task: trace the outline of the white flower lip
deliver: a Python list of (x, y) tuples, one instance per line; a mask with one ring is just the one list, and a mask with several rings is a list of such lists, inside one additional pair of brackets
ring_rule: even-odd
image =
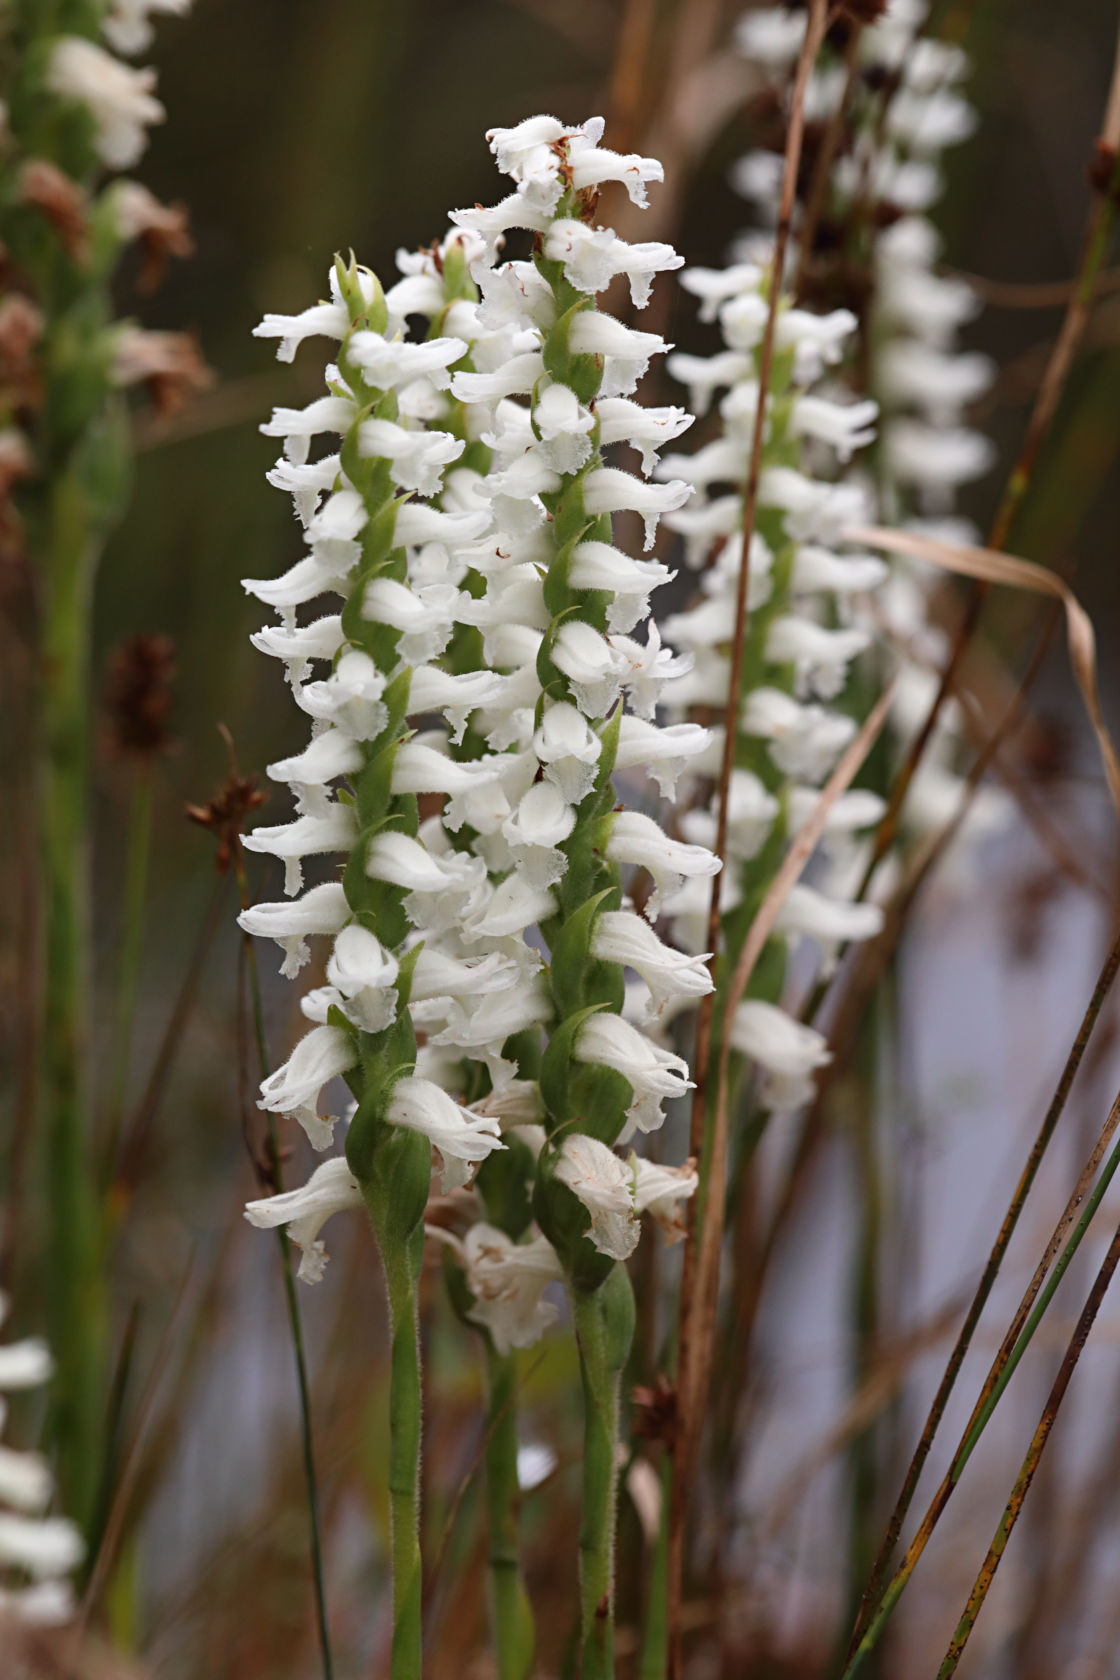
[(362, 1206), (361, 1188), (351, 1173), (344, 1157), (336, 1157), (319, 1164), (305, 1185), (296, 1189), (246, 1203), (245, 1218), (256, 1227), (267, 1229), (287, 1225), (289, 1238), (303, 1251), (297, 1273), (302, 1282), (321, 1282), (328, 1256), (318, 1236), (322, 1226), (334, 1213)]
[(441, 1178), (444, 1193), (469, 1181), (471, 1169), (492, 1152), (505, 1147), (500, 1138), (498, 1121), (490, 1116), (474, 1114), (457, 1103), (434, 1082), (407, 1074), (395, 1084), (386, 1112), (389, 1123), (420, 1132), (428, 1137), (442, 1159)]

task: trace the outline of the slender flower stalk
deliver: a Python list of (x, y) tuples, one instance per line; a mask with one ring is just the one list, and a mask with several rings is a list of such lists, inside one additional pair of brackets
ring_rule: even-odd
[(122, 247), (138, 237), (181, 251), (187, 241), (181, 214), (168, 212), (134, 182), (98, 186), (104, 171), (131, 167), (143, 152), (147, 127), (164, 116), (153, 94), (154, 72), (126, 66), (102, 44), (101, 36), (131, 52), (150, 36), (147, 26), (119, 32), (116, 8), (67, 8), (64, 34), (53, 7), (17, 5), (5, 22), (5, 191), (0, 232), (7, 258), (0, 317), (5, 363), (17, 376), (5, 386), (0, 432), (6, 461), (0, 523), (7, 552), (27, 555), (39, 583), (38, 796), (44, 949), (39, 1110), (49, 1205), (49, 1302), (57, 1369), (52, 1415), (67, 1506), (83, 1524), (91, 1519), (101, 1467), (107, 1324), (98, 1179), (93, 1162), (87, 1000), (90, 994), (88, 740), (91, 608), (97, 559), (123, 505), (131, 458), (119, 387), (156, 374), (149, 348), (157, 338), (164, 355), (178, 347), (184, 379), (195, 377), (176, 335), (147, 335), (112, 320), (111, 280)]

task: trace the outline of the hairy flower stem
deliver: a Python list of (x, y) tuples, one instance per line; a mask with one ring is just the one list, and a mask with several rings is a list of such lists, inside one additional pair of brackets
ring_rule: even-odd
[(51, 1339), (57, 1363), (52, 1413), (64, 1502), (81, 1525), (91, 1520), (99, 1475), (107, 1316), (102, 1265), (101, 1217), (88, 1152), (88, 1046), (89, 950), (87, 734), (90, 606), (99, 541), (86, 490), (75, 473), (64, 473), (50, 489), (40, 554), (45, 584), (42, 628), (40, 817), (44, 898), (45, 978), (40, 1096), (49, 1206), (47, 1291)]
[(628, 1357), (634, 1329), (634, 1302), (625, 1268), (615, 1265), (605, 1283), (591, 1292), (572, 1285), (571, 1298), (580, 1359), (585, 1415), (580, 1543), (580, 1618), (583, 1680), (614, 1680), (614, 1547), (620, 1378)]
[(422, 1573), (420, 1543), (420, 1469), (422, 1398), (418, 1286), (423, 1257), (424, 1231), (421, 1224), (407, 1245), (380, 1238), (384, 1223), (375, 1204), (380, 1198), (367, 1190), (367, 1203), (381, 1250), (389, 1303), (391, 1338), (390, 1432), (389, 1478), (393, 1588), (393, 1621), (390, 1680), (421, 1680), (421, 1647)]
[(519, 1567), (518, 1508), (520, 1494), (517, 1467), (517, 1374), (515, 1356), (499, 1354), (488, 1337), (485, 1344), (487, 1396), (486, 1439), (486, 1493), (494, 1643), (498, 1680), (527, 1680), (532, 1671), (535, 1651), (535, 1635), (531, 1608)]

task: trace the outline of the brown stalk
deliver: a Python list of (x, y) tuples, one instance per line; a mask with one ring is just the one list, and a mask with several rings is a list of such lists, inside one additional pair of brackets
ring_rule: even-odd
[[(993, 1361), (948, 1467), (890, 1583), (872, 1600), (866, 1600), (860, 1616), (864, 1626), (863, 1638), (852, 1637), (845, 1676), (857, 1672), (862, 1648), (886, 1618), (906, 1586), (958, 1484), (986, 1413), (995, 1404), (1007, 1368), (1016, 1355), (1016, 1346), (1047, 1275), (1064, 1242), (1073, 1230), (1109, 1143), (1120, 1125), (1120, 1094), (1115, 1101)], [(1040, 1135), (982, 1279), (981, 1290), (991, 1286), (1010, 1237), (1012, 1214), (1017, 1218), (1039, 1159), (1049, 1137)], [(958, 1351), (963, 1360), (965, 1331), (970, 1335), (984, 1303), (979, 1291), (934, 1404), (946, 1397), (959, 1370)], [(908, 1473), (906, 1488), (911, 1496), (913, 1491)]]
[(817, 231), (825, 205), (834, 162), (847, 118), (853, 93), (859, 78), (859, 48), (864, 26), (858, 22), (852, 25), (845, 53), (846, 78), (841, 99), (829, 118), (821, 141), (805, 206), (800, 233), (798, 266), (793, 289), (796, 297), (803, 297)]
[(937, 1680), (947, 1680), (955, 1673), (1023, 1505), (1047, 1443), (1076, 1365), (1084, 1348), (1094, 1321), (1120, 1260), (1120, 1230), (1118, 1226), (1065, 1353), (1014, 1487), (937, 1676)]
[[(1105, 960), (1041, 1126), (1033, 1144), (927, 1416), (861, 1604), (849, 1654), (855, 1650), (878, 1603), (885, 1574), (937, 1430), (983, 1310), (993, 1287), (1028, 1195), (1063, 1112), (1093, 1032), (1120, 967), (1120, 937), (1118, 933)], [(1003, 1365), (1081, 1196), (1081, 1183), (1062, 1218), (1008, 1333), (1003, 1340), (985, 1387), (986, 1394)], [(1103, 1135), (1089, 1161), (1095, 1166), (1106, 1144)]]
[[(1004, 548), (1031, 483), (1040, 450), (1048, 436), (1096, 294), (1102, 265), (1117, 210), (1116, 191), (1120, 184), (1120, 40), (1096, 155), (1096, 168), (1093, 176), (1094, 198), (1075, 282), (1059, 334), (1052, 348), (1029, 421), (1022, 449), (1005, 487), (989, 534), (988, 549), (998, 551)], [(975, 632), (991, 583), (982, 577), (974, 584), (935, 699), (892, 788), (888, 806), (877, 831), (873, 853), (857, 897), (864, 897), (873, 872), (896, 839), (903, 802), (962, 664), (964, 654)]]
[[(748, 471), (743, 493), (742, 555), (737, 584), (736, 611), (722, 760), (718, 789), (716, 855), (726, 858), (728, 793), (738, 731), (746, 627), (750, 544), (754, 529), (778, 309), (804, 133), (804, 99), (810, 75), (828, 24), (828, 0), (810, 0), (810, 15), (795, 77), (785, 155), (781, 200), (772, 263), (768, 314), (759, 355), (759, 386)], [(697, 1269), (692, 1257), (700, 1218), (711, 1218), (712, 1196), (701, 1207), (699, 1195), (690, 1205), (689, 1238), (685, 1251), (681, 1281), (678, 1360), (683, 1382), (678, 1402), (678, 1431), (674, 1447), (668, 1535), (668, 1680), (679, 1680), (681, 1672), (681, 1604), (687, 1500), (697, 1428), (693, 1399), (702, 1386), (690, 1378), (697, 1366), (693, 1346)], [(690, 1154), (700, 1158), (703, 1146), (708, 1061), (711, 1047), (712, 994), (701, 1000), (695, 1052), (696, 1083), (690, 1126)], [(720, 926), (720, 875), (714, 876), (708, 925), (708, 942), (714, 965)], [(701, 1187), (707, 1175), (702, 1161)]]

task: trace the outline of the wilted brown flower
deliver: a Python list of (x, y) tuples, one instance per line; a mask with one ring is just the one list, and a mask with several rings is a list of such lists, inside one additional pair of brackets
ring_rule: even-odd
[(34, 158), (27, 161), (20, 171), (17, 189), (18, 200), (40, 209), (55, 228), (68, 255), (77, 263), (84, 263), (89, 254), (90, 244), (87, 194), (81, 186), (53, 164), (43, 159)]
[(175, 674), (175, 647), (172, 638), (163, 634), (143, 633), (130, 638), (117, 647), (111, 655), (106, 690), (106, 707), (109, 715), (113, 747), (121, 754), (148, 757), (168, 752), (174, 743), (168, 725), (172, 701), (172, 684)]
[(211, 831), (219, 842), (215, 861), (219, 872), (224, 873), (230, 868), (235, 848), (251, 814), (267, 801), (268, 795), (258, 789), (256, 776), (241, 777), (233, 767), (224, 787), (204, 806), (189, 804), (185, 808), (188, 819)]
[(144, 383), (159, 415), (170, 415), (180, 411), (192, 395), (210, 388), (214, 379), (213, 372), (204, 361), (198, 344), (193, 335), (186, 333), (152, 331), (128, 325), (117, 334), (114, 362), (114, 380), (121, 387)]
[(152, 291), (161, 283), (169, 257), (186, 257), (193, 253), (194, 243), (189, 231), (189, 214), (182, 202), (164, 205), (138, 182), (120, 181), (113, 189), (113, 203), (118, 229), (123, 239), (141, 243), (143, 259), (138, 288), (142, 291)]

